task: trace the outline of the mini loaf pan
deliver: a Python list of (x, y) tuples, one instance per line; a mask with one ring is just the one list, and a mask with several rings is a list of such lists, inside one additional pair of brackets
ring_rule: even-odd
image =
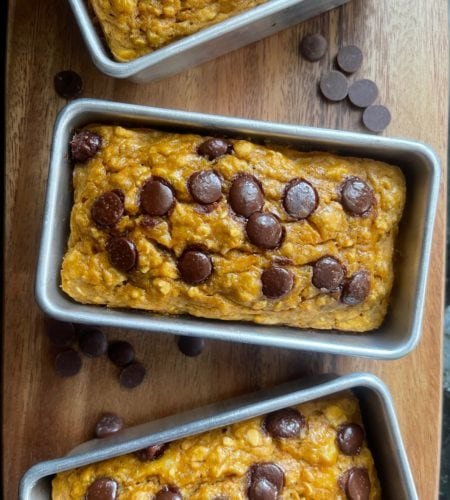
[[(88, 99), (80, 99), (69, 104), (59, 113), (54, 130), (36, 282), (36, 297), (41, 308), (49, 315), (63, 321), (143, 330), (169, 334), (200, 336), (209, 338), (326, 353), (388, 359), (403, 357), (414, 348), (420, 337), (432, 237), (439, 183), (439, 166), (437, 158), (427, 146), (416, 142), (354, 133), (201, 114)], [(202, 133), (206, 135), (223, 135), (286, 144), (298, 149), (328, 151), (348, 155), (378, 159), (397, 165), (403, 170), (407, 184), (407, 201), (397, 242), (396, 279), (387, 316), (381, 327), (370, 332), (356, 334), (327, 330), (304, 330), (281, 326), (264, 326), (251, 323), (202, 319), (191, 316), (166, 316), (138, 310), (112, 309), (97, 305), (84, 305), (75, 302), (60, 289), (60, 269), (68, 241), (70, 214), (73, 202), (72, 189), (72, 169), (68, 155), (68, 146), (73, 130), (93, 122), (117, 124)]]
[(40, 463), (28, 470), (21, 480), (19, 500), (51, 500), (51, 480), (54, 474), (139, 450), (156, 443), (164, 443), (266, 414), (279, 409), (303, 403), (350, 389), (355, 393), (359, 400), (369, 445), (374, 458), (382, 489), (383, 499), (390, 500), (414, 500), (418, 498), (410, 468), (402, 440), (391, 396), (385, 384), (374, 375), (367, 373), (356, 373), (338, 377), (321, 375), (314, 379), (293, 381), (276, 387), (207, 406), (123, 430), (118, 435), (100, 440), (96, 439), (85, 443), (72, 450), (68, 456)]
[(133, 82), (141, 83), (160, 79), (182, 71), (266, 37), (347, 2), (349, 0), (270, 0), (265, 3), (217, 24), (174, 42), (151, 53), (128, 62), (118, 62), (112, 58), (108, 48), (102, 41), (89, 13), (86, 0), (69, 0), (77, 22), (94, 63), (101, 72), (116, 78), (130, 78)]

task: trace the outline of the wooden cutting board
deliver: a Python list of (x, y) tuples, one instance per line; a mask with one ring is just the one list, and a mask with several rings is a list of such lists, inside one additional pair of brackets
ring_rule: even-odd
[[(91, 63), (66, 1), (58, 0), (11, 0), (9, 8), (7, 80), (7, 148), (5, 274), (6, 282), (3, 350), (3, 435), (4, 499), (15, 499), (19, 479), (27, 468), (38, 461), (63, 455), (80, 442), (89, 438), (98, 415), (104, 411), (116, 411), (131, 425), (323, 370), (342, 373), (365, 370), (378, 374), (391, 388), (420, 497), (427, 500), (437, 497), (440, 446), (445, 223), (446, 215), (447, 100), (448, 78), (447, 1), (438, 0), (356, 0), (332, 12), (162, 82), (140, 85), (114, 80), (99, 73)], [(35, 302), (33, 288), (53, 122), (64, 101), (55, 94), (52, 83), (56, 71), (74, 69), (83, 76), (86, 96), (157, 106), (349, 130), (361, 130), (360, 113), (345, 103), (329, 105), (318, 96), (317, 83), (320, 74), (330, 67), (338, 46), (353, 42), (363, 49), (365, 60), (359, 76), (375, 79), (380, 89), (380, 100), (391, 108), (393, 120), (385, 135), (418, 139), (431, 145), (441, 158), (443, 169), (440, 199), (435, 231), (422, 340), (414, 353), (399, 361), (383, 362), (325, 356), (253, 346), (210, 341), (200, 358), (186, 358), (178, 351), (173, 336), (109, 329), (110, 338), (125, 338), (134, 344), (140, 358), (150, 370), (146, 382), (132, 392), (119, 389), (116, 369), (105, 359), (85, 360), (81, 373), (72, 379), (60, 379), (51, 367), (54, 355), (43, 329), (43, 316)], [(330, 42), (329, 58), (313, 65), (298, 57), (297, 45), (307, 32), (321, 32)]]

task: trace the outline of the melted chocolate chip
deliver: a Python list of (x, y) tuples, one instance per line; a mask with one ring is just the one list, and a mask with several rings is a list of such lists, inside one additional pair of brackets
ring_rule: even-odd
[(142, 461), (150, 461), (155, 460), (163, 455), (168, 446), (167, 444), (155, 444), (143, 449), (136, 452), (136, 456)]
[(76, 375), (80, 371), (82, 363), (81, 358), (77, 351), (73, 349), (68, 349), (61, 352), (56, 356), (55, 361), (55, 368), (58, 374), (64, 377), (70, 377)]
[(86, 329), (81, 332), (79, 338), (79, 346), (82, 353), (90, 357), (98, 357), (106, 353), (108, 347), (108, 343), (106, 335), (102, 331), (98, 329)]
[(262, 291), (265, 296), (269, 298), (279, 298), (287, 294), (292, 290), (294, 281), (294, 275), (290, 270), (280, 267), (273, 266), (263, 271), (261, 277), (262, 287)]
[(216, 138), (212, 138), (206, 140), (198, 147), (197, 152), (199, 155), (207, 157), (209, 160), (213, 160), (217, 158), (226, 154), (230, 154), (233, 150), (232, 144), (224, 139)]
[(142, 363), (137, 362), (133, 362), (122, 369), (119, 377), (120, 385), (125, 388), (132, 389), (136, 387), (142, 383), (146, 375), (146, 369)]
[(123, 427), (123, 420), (117, 415), (113, 413), (104, 413), (98, 421), (95, 428), (95, 434), (97, 438), (104, 438), (112, 435), (120, 431)]
[(97, 225), (101, 227), (112, 227), (120, 220), (124, 212), (124, 205), (123, 201), (117, 193), (112, 191), (109, 191), (96, 198), (91, 208), (91, 214), (92, 218)]
[(344, 281), (345, 275), (344, 269), (341, 263), (336, 259), (330, 256), (326, 256), (319, 259), (313, 266), (313, 272), (312, 281), (313, 285), (321, 290), (321, 291), (330, 292), (336, 291)]
[(154, 217), (146, 215), (145, 215), (140, 219), (139, 224), (141, 227), (148, 228), (150, 229), (157, 226), (161, 221), (158, 217)]
[(269, 414), (264, 418), (263, 425), (264, 429), (274, 438), (290, 438), (299, 436), (303, 427), (306, 425), (305, 418), (294, 408), (285, 408)]
[(82, 94), (83, 88), (83, 83), (81, 78), (79, 74), (74, 71), (66, 70), (57, 73), (54, 77), (54, 87), (58, 95), (66, 99), (74, 99), (78, 97)]
[(218, 201), (222, 195), (222, 187), (220, 178), (213, 170), (202, 170), (191, 175), (188, 181), (188, 187), (191, 195), (197, 203), (206, 204), (210, 204)]
[(181, 277), (187, 284), (198, 284), (204, 281), (212, 274), (213, 266), (211, 259), (207, 254), (199, 250), (186, 250), (181, 256), (178, 261), (178, 269)]
[(260, 463), (252, 466), (249, 470), (249, 484), (247, 492), (247, 495), (250, 500), (274, 500), (278, 498), (283, 488), (285, 480), (284, 473), (280, 467), (273, 463)]
[(345, 489), (346, 495), (349, 500), (369, 500), (371, 487), (369, 475), (367, 469), (363, 468), (352, 468), (348, 473)]
[(83, 163), (92, 158), (102, 146), (102, 138), (97, 134), (87, 130), (82, 130), (74, 135), (70, 143), (71, 155), (72, 160), (76, 162)]
[(319, 201), (317, 192), (309, 182), (299, 179), (295, 179), (286, 186), (283, 197), (283, 205), (287, 213), (292, 217), (300, 220), (309, 217), (316, 209)]
[(123, 272), (129, 272), (136, 266), (138, 258), (137, 250), (133, 242), (124, 237), (117, 237), (110, 240), (107, 246), (110, 263), (117, 269)]
[(153, 216), (162, 216), (167, 214), (172, 208), (175, 203), (175, 199), (173, 191), (169, 184), (157, 179), (150, 179), (143, 185), (140, 196), (141, 208), (146, 214)]
[(115, 341), (110, 343), (108, 347), (108, 356), (111, 361), (117, 366), (122, 367), (127, 365), (134, 361), (134, 350), (132, 346), (129, 342), (125, 341)]
[(341, 298), (342, 302), (348, 305), (352, 306), (357, 305), (363, 302), (369, 295), (371, 286), (369, 273), (365, 270), (361, 270), (352, 275), (344, 284), (342, 293)]
[(249, 218), (246, 225), (246, 231), (250, 242), (259, 247), (269, 249), (274, 249), (280, 245), (283, 233), (281, 224), (275, 216), (271, 213), (255, 212)]
[(357, 177), (349, 177), (343, 184), (341, 190), (341, 202), (345, 210), (352, 215), (363, 215), (370, 210), (374, 202), (374, 194), (372, 188), (363, 180)]
[(249, 500), (274, 500), (278, 499), (278, 492), (275, 485), (271, 484), (267, 479), (261, 478), (263, 479), (256, 480), (251, 483), (248, 489), (247, 494)]
[(240, 175), (231, 184), (229, 195), (229, 202), (234, 212), (239, 215), (246, 217), (249, 217), (252, 213), (257, 212), (262, 210), (264, 203), (264, 196), (259, 182), (253, 175)]
[(158, 492), (157, 492), (155, 496), (155, 500), (181, 500), (184, 498), (183, 497), (180, 491), (177, 487), (173, 486), (165, 486)]
[(351, 456), (359, 454), (361, 450), (363, 444), (364, 436), (364, 432), (361, 426), (355, 423), (351, 423), (349, 424), (345, 424), (340, 426), (337, 431), (337, 442), (338, 446), (342, 453), (346, 455)]
[(101, 477), (103, 478), (98, 478), (92, 483), (91, 483), (86, 492), (85, 500), (116, 500), (117, 498), (118, 485), (116, 481), (110, 478)]

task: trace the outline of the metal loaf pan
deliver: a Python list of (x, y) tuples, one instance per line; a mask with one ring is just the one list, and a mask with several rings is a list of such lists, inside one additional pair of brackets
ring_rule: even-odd
[[(68, 104), (60, 113), (55, 123), (36, 283), (37, 302), (46, 313), (63, 321), (145, 330), (163, 333), (209, 337), (217, 339), (326, 353), (388, 359), (403, 357), (414, 348), (420, 337), (429, 260), (439, 183), (439, 166), (437, 158), (427, 146), (417, 142), (346, 132), (240, 119), (86, 99), (81, 99)], [(299, 149), (332, 151), (343, 154), (385, 160), (401, 167), (407, 182), (407, 201), (397, 243), (396, 280), (387, 317), (379, 329), (367, 333), (353, 334), (334, 331), (304, 330), (280, 326), (263, 326), (250, 323), (201, 319), (190, 316), (165, 316), (134, 310), (109, 309), (103, 306), (77, 304), (60, 290), (60, 270), (62, 259), (67, 247), (70, 213), (72, 205), (72, 170), (67, 152), (67, 146), (74, 129), (92, 122), (104, 122), (214, 134), (224, 134), (287, 144)]]
[(27, 471), (20, 483), (20, 500), (49, 500), (51, 496), (51, 479), (53, 474), (135, 451), (159, 442), (168, 442), (245, 420), (283, 408), (299, 404), (346, 390), (352, 389), (359, 399), (370, 448), (373, 454), (383, 493), (383, 500), (414, 500), (418, 498), (410, 468), (402, 440), (392, 400), (388, 389), (380, 379), (370, 373), (356, 373), (337, 377), (322, 376), (312, 380), (299, 380), (281, 385), (277, 387), (247, 395), (141, 425), (124, 430), (119, 435), (101, 440), (92, 440), (77, 447), (66, 457), (37, 464)]
[(159, 79), (174, 74), (271, 35), (307, 19), (343, 4), (349, 0), (270, 0), (266, 3), (248, 10), (229, 19), (174, 42), (151, 53), (128, 62), (118, 62), (113, 59), (108, 49), (101, 40), (89, 14), (86, 0), (69, 0), (83, 37), (94, 63), (101, 72), (116, 78), (129, 78), (133, 81), (141, 83)]

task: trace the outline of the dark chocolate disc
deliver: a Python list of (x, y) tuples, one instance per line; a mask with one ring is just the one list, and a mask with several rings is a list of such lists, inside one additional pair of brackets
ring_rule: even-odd
[(133, 242), (124, 237), (119, 237), (111, 239), (108, 243), (107, 250), (111, 264), (117, 269), (123, 272), (129, 272), (136, 266), (138, 258), (137, 250)]
[(218, 138), (210, 138), (203, 142), (197, 149), (198, 154), (202, 156), (206, 157), (210, 160), (213, 160), (217, 158), (226, 154), (230, 154), (233, 150), (232, 144), (226, 140)]
[(205, 252), (198, 250), (186, 250), (181, 256), (178, 261), (178, 269), (181, 277), (187, 284), (198, 284), (204, 281), (212, 274), (213, 266), (211, 259)]
[(277, 218), (271, 213), (255, 212), (249, 218), (246, 225), (246, 229), (247, 235), (251, 243), (259, 247), (267, 249), (273, 249), (279, 246), (281, 242), (283, 233), (281, 224)]
[(332, 70), (321, 78), (319, 86), (322, 94), (327, 99), (334, 102), (342, 100), (347, 96), (348, 90), (348, 82), (346, 77), (342, 73), (338, 71)]
[(299, 411), (294, 408), (285, 408), (269, 414), (264, 418), (263, 427), (273, 438), (289, 438), (298, 437), (300, 434), (302, 429), (306, 424), (305, 418)]
[(342, 302), (348, 305), (352, 306), (357, 305), (363, 302), (369, 295), (371, 286), (369, 273), (365, 270), (361, 270), (352, 275), (344, 284), (342, 293), (341, 298)]
[(81, 358), (77, 351), (73, 349), (67, 349), (57, 354), (55, 361), (55, 368), (58, 374), (64, 377), (68, 377), (76, 375), (80, 371), (82, 363)]
[(129, 342), (125, 341), (118, 340), (110, 343), (108, 347), (108, 356), (111, 361), (116, 365), (122, 367), (127, 365), (134, 361), (134, 355), (135, 357), (133, 346)]
[(298, 219), (304, 219), (310, 216), (317, 208), (319, 199), (316, 191), (310, 183), (301, 179), (295, 179), (286, 185), (283, 196), (283, 205), (287, 213), (292, 217)]
[(79, 346), (82, 353), (90, 357), (98, 357), (106, 353), (108, 347), (108, 343), (107, 338), (104, 332), (98, 329), (94, 328), (82, 330), (79, 336)]
[(142, 383), (146, 375), (147, 370), (142, 363), (137, 362), (133, 362), (122, 369), (119, 377), (120, 385), (126, 388), (131, 389), (136, 387)]
[(363, 61), (363, 55), (361, 50), (359, 47), (352, 45), (348, 45), (340, 48), (337, 55), (337, 63), (341, 70), (347, 73), (353, 73), (357, 71), (361, 66)]
[(345, 272), (341, 263), (333, 257), (329, 256), (324, 256), (317, 261), (313, 266), (313, 272), (312, 281), (313, 285), (323, 291), (330, 292), (335, 291), (340, 287), (344, 280), (345, 276)]
[(316, 33), (307, 35), (303, 38), (300, 44), (300, 52), (303, 57), (308, 60), (312, 62), (318, 61), (320, 59), (325, 55), (328, 45), (327, 40), (320, 34)]
[(220, 178), (213, 170), (202, 170), (191, 175), (188, 181), (188, 187), (191, 195), (197, 203), (206, 204), (210, 204), (219, 200), (222, 195), (222, 187)]
[(371, 131), (376, 133), (381, 132), (390, 124), (391, 120), (391, 114), (388, 108), (382, 105), (371, 105), (365, 109), (362, 118), (363, 123), (367, 129)]
[(253, 213), (262, 210), (264, 203), (264, 196), (260, 184), (254, 176), (250, 175), (240, 175), (231, 184), (229, 195), (229, 202), (234, 212), (239, 215), (246, 217), (248, 217)]
[(294, 274), (289, 270), (281, 267), (273, 266), (264, 270), (261, 276), (262, 287), (262, 291), (265, 296), (272, 299), (282, 297), (287, 294), (292, 290), (294, 282)]
[(167, 444), (155, 444), (143, 449), (136, 452), (136, 456), (142, 461), (150, 461), (155, 460), (163, 455), (168, 446)]
[(203, 338), (197, 337), (184, 336), (180, 336), (178, 340), (178, 347), (181, 352), (187, 356), (191, 357), (195, 357), (199, 355), (203, 352), (205, 345), (205, 341)]
[(341, 202), (345, 210), (352, 215), (363, 215), (370, 210), (374, 202), (374, 194), (372, 188), (365, 181), (358, 177), (348, 177), (343, 184), (341, 190)]
[(153, 216), (162, 216), (167, 214), (171, 209), (175, 203), (175, 199), (173, 191), (169, 184), (158, 179), (150, 179), (142, 187), (140, 198), (141, 209), (147, 214)]
[(57, 74), (54, 77), (54, 87), (57, 93), (62, 97), (66, 99), (74, 99), (78, 97), (82, 94), (83, 88), (83, 83), (81, 78), (79, 74), (74, 71), (68, 70), (57, 72)]
[(365, 108), (371, 105), (375, 101), (378, 96), (378, 88), (376, 84), (372, 80), (366, 79), (362, 79), (356, 81), (349, 87), (348, 96), (351, 103), (358, 107)]
[(96, 198), (91, 208), (91, 214), (92, 218), (97, 225), (101, 227), (112, 227), (120, 220), (124, 212), (124, 203), (120, 196), (115, 191), (109, 191)]

